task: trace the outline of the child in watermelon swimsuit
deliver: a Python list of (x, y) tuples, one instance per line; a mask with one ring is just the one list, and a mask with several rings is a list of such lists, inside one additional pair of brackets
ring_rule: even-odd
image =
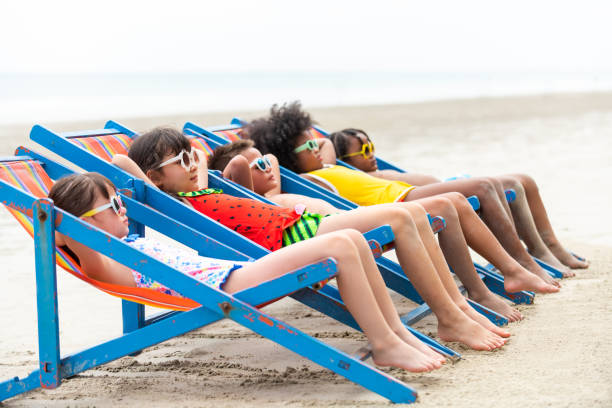
[[(253, 262), (236, 262), (203, 257), (148, 238), (128, 237), (128, 217), (113, 184), (102, 175), (94, 173), (69, 175), (57, 181), (50, 191), (49, 196), (57, 206), (117, 238), (193, 278), (210, 286), (232, 293), (252, 287), (326, 258), (334, 258), (337, 262), (337, 280), (339, 291), (348, 309), (366, 335), (372, 347), (373, 359), (377, 365), (398, 367), (415, 372), (428, 371), (439, 368), (444, 362), (444, 357), (430, 349), (412, 335), (401, 322), (380, 276), (367, 243), (361, 234), (353, 230), (338, 231), (281, 249)], [(70, 237), (56, 233), (57, 246), (67, 246), (80, 261), (83, 272), (88, 276), (99, 281), (118, 285), (136, 287), (149, 287), (171, 295), (178, 295), (176, 292), (95, 251)]]
[[(496, 326), (469, 306), (465, 298), (458, 290), (430, 227), (426, 212), (416, 203), (405, 209), (400, 209), (385, 205), (361, 208), (327, 217), (312, 215), (317, 221), (307, 221), (310, 232), (317, 237), (330, 232), (346, 229), (355, 229), (363, 233), (383, 225), (390, 225), (394, 232), (396, 253), (402, 267), (423, 299), (429, 304), (438, 319), (438, 335), (444, 340), (461, 342), (474, 349), (489, 350), (501, 347), (510, 333)], [(299, 241), (306, 239), (301, 230), (292, 229), (296, 224), (307, 229), (303, 224), (303, 215), (294, 208), (287, 208), (270, 205), (251, 199), (233, 197), (214, 190), (206, 190), (208, 181), (206, 164), (203, 153), (191, 148), (190, 141), (177, 130), (170, 128), (156, 128), (138, 137), (130, 148), (129, 157), (116, 155), (113, 159), (114, 164), (173, 195), (188, 205), (272, 250), (278, 250), (289, 242), (284, 242), (283, 234), (287, 231)]]

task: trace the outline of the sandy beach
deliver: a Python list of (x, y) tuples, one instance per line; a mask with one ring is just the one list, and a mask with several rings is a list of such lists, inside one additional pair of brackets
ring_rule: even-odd
[[(612, 352), (612, 92), (440, 101), (386, 106), (308, 108), (317, 122), (328, 131), (346, 127), (364, 128), (375, 142), (378, 154), (401, 167), (443, 178), (466, 173), (483, 176), (519, 172), (530, 174), (538, 183), (555, 231), (567, 247), (591, 260), (590, 268), (562, 281), (563, 288), (558, 294), (537, 296), (534, 306), (519, 306), (526, 319), (510, 325), (511, 341), (498, 352), (478, 352), (449, 344), (464, 355), (458, 362), (428, 374), (413, 374), (393, 369), (387, 371), (419, 391), (418, 407), (566, 406), (612, 407), (612, 367), (606, 357)], [(390, 402), (226, 320), (147, 349), (137, 357), (126, 357), (64, 381), (58, 390), (38, 390), (3, 402), (0, 407), (182, 406), (184, 407), (388, 406)], [(0, 261), (3, 266), (4, 281), (0, 306), (0, 381), (19, 375), (20, 378), (38, 366), (33, 248), (32, 240), (3, 207), (0, 211), (0, 230), (5, 238), (0, 240)], [(102, 340), (121, 335), (120, 301), (97, 291), (58, 269), (61, 354), (74, 352)], [(287, 298), (266, 308), (265, 311), (351, 354), (366, 344), (364, 336)], [(153, 118), (104, 118), (80, 123), (41, 123), (57, 131), (103, 128), (105, 120), (112, 119), (140, 132), (160, 124), (182, 126), (187, 120), (206, 126), (227, 123), (234, 115), (250, 120), (266, 112), (186, 113), (185, 115)], [(31, 124), (0, 126), (0, 155), (10, 155), (18, 144), (40, 152), (46, 151), (27, 139)], [(414, 327), (431, 336), (436, 336), (435, 318), (429, 316)], [(416, 306), (398, 296), (393, 296), (400, 313)]]

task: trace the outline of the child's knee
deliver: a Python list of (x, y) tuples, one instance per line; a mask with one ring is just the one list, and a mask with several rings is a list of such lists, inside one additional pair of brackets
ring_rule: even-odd
[(486, 197), (496, 195), (496, 187), (494, 181), (488, 178), (480, 178), (477, 180), (476, 191), (476, 195), (483, 197)]
[(342, 230), (336, 231), (323, 235), (327, 238), (326, 247), (332, 256), (338, 256), (338, 254), (346, 254), (357, 251), (355, 243), (358, 239), (357, 236), (364, 237), (358, 231), (351, 229), (344, 229)]
[(530, 176), (526, 174), (519, 174), (515, 175), (516, 178), (520, 183), (526, 191), (538, 191), (538, 187), (534, 179)]
[(381, 224), (390, 224), (395, 233), (400, 233), (403, 231), (412, 232), (416, 233), (417, 229), (415, 222), (415, 213), (418, 213), (422, 207), (413, 203), (407, 205), (402, 203), (402, 206), (396, 205), (389, 205), (386, 209), (385, 207), (384, 217), (380, 219)]

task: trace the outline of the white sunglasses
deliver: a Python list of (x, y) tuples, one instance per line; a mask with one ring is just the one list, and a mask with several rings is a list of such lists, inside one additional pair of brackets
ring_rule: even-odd
[(158, 169), (172, 163), (179, 161), (181, 165), (185, 170), (189, 170), (193, 162), (196, 166), (199, 162), (199, 157), (193, 148), (189, 153), (183, 149), (178, 155), (165, 161), (155, 168)]
[(260, 171), (265, 172), (270, 168), (272, 168), (272, 166), (271, 162), (269, 158), (265, 156), (259, 158), (257, 158), (252, 161), (249, 166), (251, 168), (257, 167)]

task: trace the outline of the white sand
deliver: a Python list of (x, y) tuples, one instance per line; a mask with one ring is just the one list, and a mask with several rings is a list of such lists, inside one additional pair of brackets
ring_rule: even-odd
[[(519, 307), (527, 318), (511, 327), (512, 341), (500, 351), (489, 353), (466, 350), (453, 344), (465, 358), (433, 373), (417, 375), (390, 369), (391, 373), (419, 390), (419, 407), (518, 406), (612, 406), (612, 370), (606, 359), (612, 350), (612, 307), (610, 302), (612, 259), (612, 222), (607, 214), (612, 204), (609, 178), (612, 174), (612, 94), (599, 93), (451, 101), (391, 106), (312, 109), (313, 115), (328, 131), (350, 126), (365, 128), (375, 140), (379, 155), (405, 168), (443, 177), (467, 172), (475, 175), (526, 172), (537, 180), (557, 233), (570, 248), (592, 260), (591, 268), (564, 282), (559, 294), (537, 297), (535, 305)], [(58, 390), (32, 392), (4, 402), (4, 406), (229, 406), (368, 406), (389, 405), (386, 400), (246, 331), (232, 322), (222, 322), (150, 348), (135, 358), (128, 357), (65, 381)], [(0, 213), (0, 227), (5, 237), (0, 244), (4, 283), (0, 315), (0, 380), (23, 375), (37, 365), (36, 322), (32, 241), (4, 209)], [(97, 341), (120, 334), (120, 301), (95, 291), (60, 270), (59, 293), (62, 353), (74, 352)], [(351, 353), (364, 344), (363, 336), (288, 299), (272, 305), (265, 311)], [(120, 122), (137, 130), (171, 122), (180, 126), (188, 119), (206, 125), (228, 123), (231, 113), (164, 118), (125, 119)], [(0, 128), (0, 154), (10, 154), (15, 145), (27, 143), (29, 125)], [(74, 130), (104, 126), (100, 123), (49, 124), (53, 130)], [(431, 316), (415, 327), (435, 336), (435, 321)], [(406, 311), (415, 306), (395, 296), (399, 311)], [(247, 119), (264, 112), (243, 114)]]

